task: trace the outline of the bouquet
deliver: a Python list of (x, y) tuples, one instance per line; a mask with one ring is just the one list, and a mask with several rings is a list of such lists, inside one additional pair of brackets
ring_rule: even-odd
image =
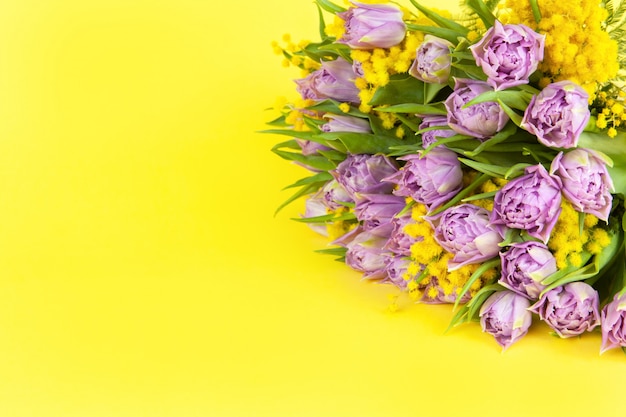
[(425, 7), (415, 0), (407, 6), (385, 1), (353, 1), (342, 6), (327, 0), (316, 0), (320, 21), (320, 41), (295, 43), (287, 36), (272, 45), (289, 66), (299, 67), (303, 75), (294, 81), (299, 98), (276, 105), (280, 115), (265, 132), (289, 137), (272, 148), (278, 156), (303, 166), (309, 174), (290, 186), (295, 192), (279, 209), (300, 198), (307, 199), (301, 220), (329, 238), (329, 247), (319, 252), (331, 254), (368, 279), (396, 286), (417, 302), (454, 304), (451, 326), (476, 320), (505, 349), (525, 335), (533, 321), (543, 320), (559, 337), (568, 338), (591, 332), (601, 332), (601, 351), (626, 347), (626, 254), (624, 246), (626, 175), (626, 119), (624, 83), (626, 43), (622, 41), (626, 2), (583, 0), (574, 4), (551, 0), (464, 0), (459, 16)]

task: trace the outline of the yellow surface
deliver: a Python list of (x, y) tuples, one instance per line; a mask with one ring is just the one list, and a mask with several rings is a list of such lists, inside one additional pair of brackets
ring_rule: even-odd
[(361, 282), (358, 275), (328, 257), (312, 253), (326, 242), (292, 220), (303, 208), (298, 203), (274, 218), (273, 209), (289, 195), (279, 189), (305, 173), (268, 152), (279, 137), (255, 134), (273, 114), (261, 110), (272, 105), (277, 96), (293, 96), (292, 72), (280, 67), (280, 58), (272, 54), (270, 42), (288, 31), (297, 39), (316, 37), (316, 10), (310, 0), (217, 2), (206, 0), (1, 0), (0, 5), (0, 417), (273, 416), (439, 416), (618, 415), (626, 379), (626, 356), (617, 350), (599, 356), (599, 335), (564, 341), (549, 336), (542, 325), (505, 353), (474, 324), (443, 334), (452, 313), (449, 306), (416, 306), (401, 298), (399, 313), (385, 312), (394, 288)]

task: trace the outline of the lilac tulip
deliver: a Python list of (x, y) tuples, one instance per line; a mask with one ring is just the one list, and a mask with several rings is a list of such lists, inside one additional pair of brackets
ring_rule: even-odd
[(501, 276), (499, 283), (505, 287), (513, 291), (530, 299), (537, 299), (545, 287), (541, 282), (546, 278), (557, 271), (556, 259), (544, 243), (533, 241), (528, 241), (519, 243), (513, 243), (506, 252), (500, 252), (501, 262)]
[(497, 256), (500, 250), (499, 243), (503, 240), (499, 233), (492, 228), (489, 221), (489, 213), (486, 209), (470, 204), (463, 204), (451, 207), (436, 216), (425, 218), (434, 227), (434, 239), (447, 251), (453, 254), (453, 258), (448, 262), (449, 270), (453, 270), (469, 264), (479, 263), (488, 260)]
[(363, 273), (363, 277), (367, 279), (381, 279), (386, 276), (385, 267), (386, 269), (385, 260), (388, 253), (385, 248), (391, 229), (390, 224), (386, 224), (370, 230), (361, 230), (344, 246), (347, 248), (346, 257), (346, 264), (353, 269)]
[(368, 120), (351, 116), (344, 116), (331, 114), (327, 114), (323, 117), (330, 120), (321, 126), (322, 132), (342, 132), (365, 133), (371, 133), (370, 124)]
[(303, 155), (307, 156), (316, 155), (321, 151), (330, 150), (331, 148), (314, 141), (300, 139), (296, 139), (296, 141), (300, 147)]
[(466, 107), (466, 104), (481, 94), (493, 90), (486, 82), (468, 79), (456, 79), (454, 90), (448, 97), (444, 103), (447, 111), (447, 117), (448, 125), (455, 131), (460, 134), (471, 136), (483, 140), (491, 137), (496, 133), (503, 129), (509, 119), (508, 115), (497, 102), (487, 102), (476, 104)]
[(551, 176), (541, 164), (526, 169), (525, 175), (512, 180), (505, 185), (495, 194), (491, 222), (504, 237), (507, 228), (525, 230), (529, 235), (547, 243), (561, 211), (561, 180), (557, 177)]
[(528, 83), (530, 75), (536, 71), (539, 62), (543, 60), (544, 51), (545, 35), (540, 35), (527, 26), (519, 24), (515, 25), (511, 24), (503, 25), (497, 19), (491, 28), (486, 32), (481, 40), (470, 48), (477, 65), (481, 67), (488, 78), (487, 83), (497, 90)]
[(398, 167), (394, 160), (381, 154), (374, 155), (362, 154), (348, 155), (346, 159), (339, 164), (336, 169), (330, 172), (334, 177), (344, 188), (352, 199), (356, 201), (359, 194), (388, 194), (392, 192), (394, 185), (383, 180), (398, 171)]
[(566, 153), (560, 152), (554, 159), (552, 163), (550, 173), (560, 177), (563, 185), (563, 195), (574, 207), (577, 211), (594, 215), (607, 222), (612, 206), (612, 199), (613, 183), (607, 168), (607, 158), (593, 150), (583, 149), (576, 149)]
[(355, 214), (358, 220), (362, 222), (365, 230), (369, 230), (386, 223), (390, 223), (395, 215), (405, 208), (406, 204), (404, 198), (390, 194), (360, 194), (355, 207)]
[(386, 4), (366, 4), (352, 1), (354, 7), (349, 8), (346, 12), (337, 14), (344, 22), (345, 34), (336, 42), (346, 44), (353, 49), (363, 49), (388, 48), (397, 45), (404, 39), (406, 32), (406, 26), (403, 20), (403, 13), (398, 7)]
[(360, 103), (359, 90), (355, 84), (356, 75), (351, 63), (340, 57), (332, 61), (323, 61), (320, 69), (313, 72), (306, 77), (295, 81), (297, 85), (297, 90), (303, 98), (318, 101), (326, 99), (332, 99), (343, 102)]
[(600, 315), (598, 310), (599, 298), (597, 291), (587, 284), (583, 282), (573, 282), (553, 289), (545, 293), (538, 302), (531, 307), (530, 311), (538, 314), (541, 320), (545, 321), (559, 336), (565, 338), (580, 335), (586, 331), (590, 331), (600, 324)]
[(399, 255), (407, 257), (411, 255), (411, 246), (422, 238), (414, 237), (405, 232), (405, 226), (413, 221), (410, 214), (403, 215), (394, 217), (391, 221), (392, 227), (392, 232), (387, 243), (386, 248), (393, 253)]
[(617, 293), (611, 302), (604, 306), (601, 313), (601, 322), (602, 340), (601, 353), (614, 348), (622, 347), (626, 347), (626, 294)]
[(434, 149), (424, 155), (412, 154), (398, 159), (406, 161), (405, 167), (385, 180), (398, 184), (398, 188), (393, 192), (397, 195), (408, 196), (432, 209), (437, 207), (451, 199), (462, 187), (463, 175), (460, 163), (457, 156), (454, 152), (442, 147)]
[(440, 139), (450, 137), (456, 134), (456, 132), (448, 127), (447, 121), (447, 117), (445, 116), (427, 115), (422, 118), (422, 122), (419, 126), (419, 130), (430, 128), (441, 127), (441, 129), (435, 129), (426, 131), (422, 133), (422, 147), (426, 148), (436, 142)]
[(416, 52), (416, 58), (409, 70), (409, 74), (422, 81), (428, 83), (443, 84), (447, 83), (450, 75), (451, 67), (451, 56), (450, 51), (455, 48), (452, 43), (446, 40), (430, 35), (426, 35), (423, 42), (418, 48)]
[(532, 98), (525, 112), (521, 125), (527, 131), (537, 136), (538, 141), (548, 147), (567, 148), (572, 148), (576, 147), (580, 136), (589, 121), (590, 115), (588, 104), (589, 96), (583, 88), (569, 81), (561, 81), (547, 86), (537, 95)]
[[(305, 213), (301, 216), (304, 218), (311, 218), (316, 217), (323, 216), (328, 214), (328, 210), (323, 200), (323, 196), (319, 193), (313, 195), (306, 199), (305, 204)], [(325, 223), (306, 223), (315, 232), (324, 236), (328, 236), (328, 232)]]
[(323, 200), (327, 207), (332, 210), (336, 210), (342, 207), (346, 207), (344, 203), (353, 203), (354, 201), (350, 194), (346, 190), (337, 180), (333, 179), (328, 182), (322, 189), (324, 200)]
[(385, 281), (389, 281), (401, 289), (405, 289), (407, 287), (408, 281), (404, 279), (406, 273), (411, 262), (407, 257), (399, 256), (392, 253), (385, 254), (385, 272), (386, 276)]
[(481, 326), (484, 331), (494, 336), (498, 344), (506, 349), (525, 335), (530, 327), (532, 320), (532, 314), (528, 310), (530, 303), (527, 298), (508, 290), (494, 292), (482, 305), (479, 313)]

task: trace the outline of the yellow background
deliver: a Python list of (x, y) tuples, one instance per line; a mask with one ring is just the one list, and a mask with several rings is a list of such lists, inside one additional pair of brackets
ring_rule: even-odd
[(274, 218), (273, 209), (289, 195), (279, 189), (306, 173), (268, 152), (281, 137), (256, 134), (274, 114), (264, 111), (279, 96), (294, 96), (293, 71), (282, 68), (269, 43), (288, 31), (296, 39), (317, 37), (316, 9), (310, 0), (227, 1), (192, 0), (0, 0), (0, 417), (263, 416), (303, 416), (618, 415), (626, 381), (626, 356), (615, 350), (599, 356), (600, 336), (595, 334), (572, 340), (554, 339), (541, 324), (505, 353), (476, 325), (461, 326), (444, 335), (452, 311), (449, 306), (414, 305), (401, 297), (397, 314), (385, 312), (394, 288), (361, 282), (359, 275), (328, 257), (313, 253), (326, 243), (302, 225), (291, 221), (303, 208), (297, 203)]

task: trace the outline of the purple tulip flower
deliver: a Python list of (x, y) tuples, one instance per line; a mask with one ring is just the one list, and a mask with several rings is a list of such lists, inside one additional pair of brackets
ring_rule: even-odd
[(599, 298), (597, 291), (587, 284), (583, 282), (573, 282), (553, 289), (545, 293), (538, 302), (531, 307), (530, 311), (538, 314), (541, 320), (545, 321), (560, 337), (565, 338), (580, 335), (586, 331), (590, 331), (600, 324), (600, 315), (598, 310)]
[(494, 198), (494, 204), (490, 222), (495, 226), (502, 236), (506, 233), (506, 228), (525, 230), (529, 235), (547, 243), (561, 211), (561, 182), (559, 178), (551, 175), (542, 165), (535, 165), (526, 169), (526, 174), (510, 181), (497, 192)]
[(365, 230), (370, 230), (383, 224), (391, 222), (394, 216), (406, 207), (405, 198), (391, 194), (360, 194), (355, 207), (355, 214), (358, 220), (362, 222)]
[(580, 136), (589, 121), (590, 115), (588, 104), (589, 96), (583, 88), (569, 81), (561, 81), (547, 86), (537, 95), (532, 98), (525, 112), (521, 125), (527, 131), (537, 136), (538, 141), (548, 147), (567, 148), (572, 148), (576, 147)]
[(368, 120), (351, 116), (344, 116), (331, 114), (327, 114), (323, 117), (329, 119), (329, 121), (322, 125), (321, 128), (322, 132), (342, 132), (365, 133), (371, 133), (370, 124)]
[(322, 189), (323, 196), (325, 205), (332, 210), (336, 210), (342, 207), (346, 205), (341, 203), (353, 203), (354, 201), (350, 195), (345, 189), (337, 180), (333, 179), (328, 182)]
[(456, 79), (454, 91), (449, 95), (444, 104), (447, 111), (447, 117), (448, 125), (459, 134), (471, 136), (483, 140), (491, 137), (496, 133), (503, 129), (506, 124), (509, 120), (508, 116), (497, 102), (488, 102), (476, 104), (466, 107), (466, 104), (481, 94), (493, 90), (486, 82), (468, 79)]
[(432, 150), (424, 155), (414, 154), (399, 158), (407, 162), (401, 170), (385, 179), (399, 185), (394, 194), (406, 197), (410, 196), (416, 201), (425, 205), (430, 209), (436, 208), (450, 199), (462, 188), (463, 175), (460, 163), (456, 154), (446, 148), (441, 147)]
[(515, 25), (511, 24), (503, 25), (497, 20), (478, 43), (470, 47), (477, 65), (481, 67), (488, 78), (487, 83), (497, 90), (504, 89), (518, 85), (527, 83), (531, 74), (536, 71), (539, 62), (543, 60), (544, 52), (545, 35), (540, 35), (527, 26), (519, 24)]
[(340, 13), (337, 15), (345, 21), (344, 27), (345, 31), (344, 35), (337, 42), (347, 44), (350, 48), (355, 49), (389, 48), (398, 44), (404, 39), (406, 32), (406, 26), (403, 20), (403, 13), (398, 7), (386, 4), (366, 4), (352, 1), (354, 7), (349, 8), (346, 12)]
[(469, 264), (479, 263), (488, 260), (497, 256), (500, 249), (499, 244), (503, 240), (499, 233), (492, 228), (489, 221), (489, 213), (486, 209), (470, 204), (462, 204), (447, 209), (435, 216), (425, 218), (434, 227), (434, 239), (447, 251), (454, 255), (448, 263), (449, 270), (453, 270)]
[(318, 151), (330, 150), (331, 148), (314, 141), (300, 139), (296, 139), (296, 141), (300, 147), (303, 155), (308, 156), (318, 154)]
[(607, 161), (604, 156), (592, 150), (584, 149), (576, 149), (566, 153), (560, 152), (552, 162), (550, 173), (560, 177), (563, 185), (563, 196), (574, 206), (577, 211), (594, 215), (607, 222), (612, 206), (612, 199), (613, 183), (607, 168)]
[(423, 42), (416, 51), (416, 58), (409, 70), (409, 74), (422, 81), (428, 83), (443, 84), (447, 83), (450, 75), (451, 67), (451, 58), (450, 51), (455, 47), (452, 43), (446, 40), (430, 35), (426, 35)]
[(602, 340), (601, 353), (614, 348), (622, 347), (626, 347), (626, 294), (617, 293), (611, 302), (604, 306), (601, 313), (601, 322)]
[[(328, 214), (328, 210), (323, 200), (321, 193), (318, 193), (313, 195), (306, 199), (305, 204), (305, 213), (301, 216), (304, 218), (309, 218), (323, 216)], [(324, 236), (328, 236), (327, 226), (323, 223), (306, 223), (310, 228), (317, 233)]]
[(420, 130), (429, 128), (442, 127), (441, 129), (437, 129), (426, 131), (422, 133), (422, 147), (427, 148), (438, 140), (444, 138), (453, 136), (457, 133), (448, 127), (447, 121), (447, 117), (445, 116), (427, 115), (422, 118), (422, 122), (419, 126)]
[(390, 194), (395, 186), (391, 182), (382, 181), (398, 171), (398, 167), (394, 160), (381, 154), (374, 155), (362, 154), (348, 155), (346, 159), (339, 164), (335, 170), (331, 172), (334, 177), (345, 189), (350, 197), (356, 202), (359, 194)]
[(354, 83), (356, 78), (352, 64), (340, 57), (335, 60), (322, 62), (321, 68), (313, 72), (306, 77), (302, 79), (295, 80), (297, 86), (297, 90), (303, 98), (318, 101), (326, 99), (332, 99), (343, 102), (360, 103), (359, 90)]
[(406, 214), (402, 216), (396, 216), (391, 220), (392, 228), (392, 232), (387, 243), (386, 248), (393, 253), (399, 255), (407, 257), (411, 256), (411, 246), (418, 241), (422, 239), (421, 237), (417, 238), (410, 235), (405, 232), (404, 229), (406, 225), (412, 222), (412, 218), (410, 214)]
[(541, 282), (550, 275), (557, 271), (556, 260), (554, 256), (543, 243), (534, 241), (528, 241), (519, 243), (513, 243), (506, 252), (500, 252), (501, 262), (501, 276), (499, 283), (509, 289), (532, 300), (536, 300), (545, 287)]
[(508, 290), (494, 292), (483, 304), (479, 313), (481, 326), (484, 331), (494, 336), (498, 344), (506, 349), (525, 335), (530, 327), (532, 320), (532, 314), (528, 310), (530, 303), (527, 298)]
[(345, 245), (347, 249), (345, 262), (348, 266), (357, 271), (362, 272), (365, 279), (381, 279), (386, 277), (386, 268), (385, 261), (388, 251), (384, 248), (392, 228), (390, 224), (386, 224), (370, 230), (364, 230), (360, 229), (358, 233)]
[(390, 253), (385, 255), (385, 271), (386, 277), (383, 281), (389, 281), (401, 289), (405, 289), (407, 287), (408, 281), (404, 279), (406, 273), (411, 262), (408, 258)]

